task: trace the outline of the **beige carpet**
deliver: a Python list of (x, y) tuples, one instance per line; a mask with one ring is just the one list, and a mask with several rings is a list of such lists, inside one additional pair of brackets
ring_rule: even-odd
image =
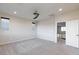
[(15, 43), (3, 45), (0, 46), (0, 54), (3, 55), (69, 55), (73, 54), (74, 55), (79, 54), (79, 49), (78, 48), (70, 47), (72, 46), (67, 46), (63, 44), (58, 43), (58, 44), (55, 43), (50, 41), (38, 39), (30, 39), (32, 40), (28, 40)]

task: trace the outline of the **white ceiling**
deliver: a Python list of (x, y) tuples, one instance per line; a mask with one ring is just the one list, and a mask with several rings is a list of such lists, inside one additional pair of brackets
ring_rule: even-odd
[[(61, 12), (65, 12), (70, 11), (76, 9), (78, 9), (79, 8), (79, 4), (77, 3), (73, 4), (75, 3), (69, 3), (71, 4), (65, 3), (62, 4), (61, 2), (60, 4), (56, 3), (0, 3), (0, 11), (7, 13), (11, 15), (14, 15), (20, 17), (31, 19), (33, 19), (34, 15), (33, 14), (34, 11), (38, 11), (40, 14), (39, 19), (38, 17), (39, 20), (44, 19), (48, 17), (50, 17), (48, 16), (54, 14), (54, 15), (58, 14), (58, 9), (61, 8), (64, 10)], [(16, 15), (12, 13), (15, 11), (18, 13)]]

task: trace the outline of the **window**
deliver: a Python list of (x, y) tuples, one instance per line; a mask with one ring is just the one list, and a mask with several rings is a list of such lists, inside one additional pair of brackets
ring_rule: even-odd
[(66, 31), (66, 27), (61, 27), (61, 31)]
[(4, 30), (9, 30), (9, 18), (3, 17), (1, 17), (1, 23), (0, 21), (1, 25), (1, 29)]

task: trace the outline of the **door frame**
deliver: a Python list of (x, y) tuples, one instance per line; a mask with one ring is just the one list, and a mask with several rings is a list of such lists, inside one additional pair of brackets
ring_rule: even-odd
[[(65, 22), (65, 26), (66, 26), (66, 21), (62, 21), (62, 22), (57, 22), (57, 27), (58, 27), (58, 23), (62, 23)], [(65, 37), (65, 44), (66, 44), (66, 37)], [(57, 38), (57, 43), (58, 43), (58, 38)], [(58, 29), (57, 30), (58, 30)], [(66, 32), (65, 32), (66, 33)], [(57, 34), (57, 33), (56, 33)], [(66, 34), (65, 34), (66, 35)]]
[[(66, 24), (66, 21), (55, 21), (55, 41), (53, 42), (57, 43), (57, 23), (61, 22), (65, 22)], [(65, 44), (66, 46), (66, 42), (65, 40)]]

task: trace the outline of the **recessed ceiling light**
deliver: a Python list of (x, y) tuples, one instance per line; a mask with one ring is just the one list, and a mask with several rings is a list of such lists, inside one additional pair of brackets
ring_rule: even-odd
[(62, 11), (64, 9), (60, 8), (59, 11)]
[(12, 12), (15, 14), (16, 14), (16, 11)]

